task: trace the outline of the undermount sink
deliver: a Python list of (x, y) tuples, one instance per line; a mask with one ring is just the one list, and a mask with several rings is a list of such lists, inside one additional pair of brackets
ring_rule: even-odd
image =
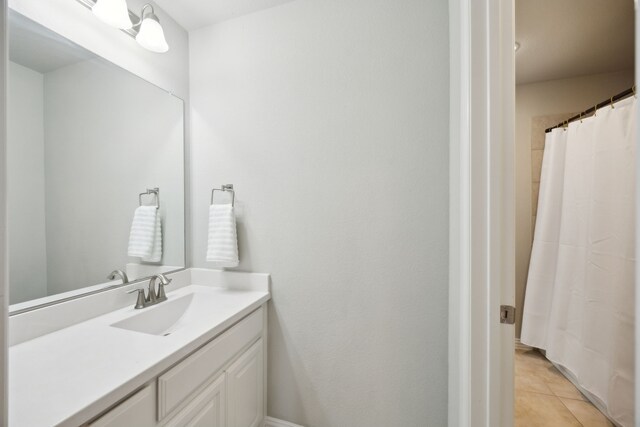
[(141, 309), (141, 313), (135, 315), (115, 323), (109, 326), (148, 334), (162, 336), (167, 336), (187, 325), (206, 319), (207, 315), (211, 313), (213, 299), (212, 295), (199, 292), (193, 292), (183, 296), (167, 300), (149, 308)]

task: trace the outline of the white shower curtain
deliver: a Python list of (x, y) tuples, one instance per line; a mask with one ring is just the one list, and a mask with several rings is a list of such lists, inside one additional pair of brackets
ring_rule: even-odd
[(547, 330), (555, 278), (558, 251), (563, 189), (564, 182), (565, 152), (568, 132), (561, 129), (556, 129), (547, 134), (541, 173), (537, 218), (528, 277), (526, 297), (526, 309), (523, 313), (523, 327), (521, 333), (521, 341), (538, 348), (546, 348)]
[(567, 130), (556, 130), (547, 135), (543, 165), (538, 213), (524, 307), (521, 342), (546, 350), (547, 358), (568, 370), (579, 384), (599, 401), (610, 417), (624, 427), (633, 425), (634, 329), (634, 296), (635, 170), (636, 100), (632, 97), (598, 111), (597, 116), (572, 123)]

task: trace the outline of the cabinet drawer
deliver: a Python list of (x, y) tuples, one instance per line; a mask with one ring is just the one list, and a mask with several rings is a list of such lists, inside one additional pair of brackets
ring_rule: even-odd
[(90, 423), (88, 427), (120, 427), (125, 426), (148, 427), (153, 427), (156, 425), (155, 420), (155, 405), (156, 401), (155, 388), (155, 384), (151, 384), (133, 395), (98, 419)]
[(260, 308), (227, 331), (200, 349), (158, 378), (158, 420), (162, 420), (181, 404), (191, 394), (198, 389), (240, 352), (244, 348), (262, 334), (263, 324), (263, 308)]

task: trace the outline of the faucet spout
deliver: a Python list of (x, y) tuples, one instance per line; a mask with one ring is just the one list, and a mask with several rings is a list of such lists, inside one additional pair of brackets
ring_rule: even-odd
[[(172, 280), (167, 278), (164, 274), (157, 274), (152, 276), (149, 283), (149, 288), (148, 292), (147, 301), (152, 304), (163, 301), (167, 299), (166, 294), (165, 296), (164, 286), (168, 285)], [(157, 279), (159, 283), (157, 292), (156, 293), (155, 285)]]
[(107, 277), (108, 280), (116, 280), (117, 276), (121, 278), (123, 284), (125, 284), (129, 282), (128, 276), (127, 275), (124, 271), (120, 270), (113, 270)]

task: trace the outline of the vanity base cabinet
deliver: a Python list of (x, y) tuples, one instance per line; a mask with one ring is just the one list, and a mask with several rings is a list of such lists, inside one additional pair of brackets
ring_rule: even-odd
[(265, 365), (266, 325), (266, 307), (261, 307), (163, 373), (151, 383), (87, 425), (93, 427), (260, 427), (264, 423), (266, 400), (265, 392), (266, 378)]

